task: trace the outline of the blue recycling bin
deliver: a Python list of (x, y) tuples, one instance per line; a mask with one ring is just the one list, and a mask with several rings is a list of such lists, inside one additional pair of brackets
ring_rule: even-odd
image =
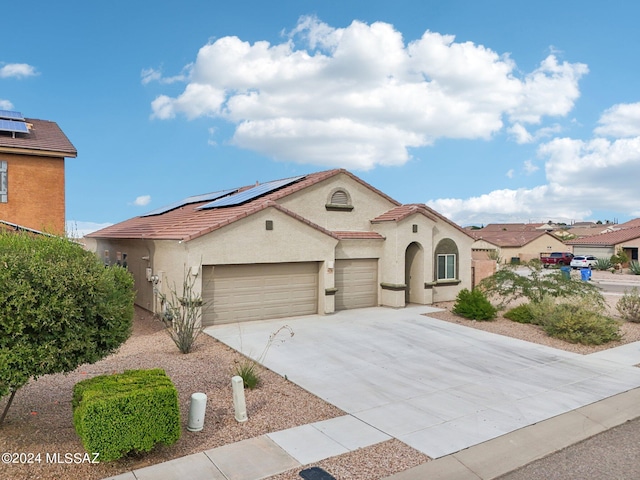
[(585, 268), (581, 269), (581, 280), (584, 281), (589, 281), (591, 278), (592, 271), (588, 268)]
[(562, 266), (561, 268), (560, 266), (561, 273), (564, 279), (570, 279), (570, 274), (571, 268), (567, 266)]

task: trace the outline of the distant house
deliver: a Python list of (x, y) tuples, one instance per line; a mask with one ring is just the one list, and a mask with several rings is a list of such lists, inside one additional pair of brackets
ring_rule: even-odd
[(611, 225), (617, 229), (623, 229), (636, 227), (640, 227), (640, 218), (636, 218), (621, 224), (619, 224)]
[[(640, 247), (640, 225), (635, 227), (625, 228), (592, 236), (567, 241), (567, 244), (572, 246), (576, 255), (593, 255), (599, 258), (609, 258), (621, 248), (627, 254), (630, 260), (638, 260), (638, 251)], [(625, 224), (621, 224), (617, 226), (620, 227)]]
[(537, 229), (546, 224), (534, 223), (536, 224), (514, 223), (498, 223), (494, 224), (488, 224), (481, 229), (475, 231), (492, 232), (511, 232), (532, 231)]
[(55, 122), (26, 118), (17, 112), (0, 110), (0, 220), (30, 229), (52, 233), (61, 234), (65, 233), (65, 157), (77, 157), (76, 149)]
[(455, 299), (461, 288), (471, 288), (471, 237), (463, 229), (423, 204), (401, 204), (346, 170), (336, 169), (191, 197), (171, 205), (90, 234), (106, 263), (126, 262), (135, 279), (138, 305), (155, 312), (162, 311), (162, 295), (168, 295), (173, 285), (181, 286), (186, 271), (194, 277), (196, 290), (207, 304), (203, 314), (204, 325), (312, 314), (327, 314), (338, 310), (376, 306), (402, 307), (409, 303), (424, 304)]
[(557, 251), (572, 251), (563, 242), (554, 235), (543, 230), (535, 230), (489, 231), (483, 229), (470, 232), (475, 239), (472, 249), (474, 259), (481, 259), (493, 254), (498, 255), (504, 263), (526, 262), (531, 260), (540, 258), (540, 254), (546, 254)]

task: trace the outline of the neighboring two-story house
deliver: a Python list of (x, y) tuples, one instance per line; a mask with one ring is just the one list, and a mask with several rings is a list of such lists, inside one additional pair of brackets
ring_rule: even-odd
[(25, 118), (18, 112), (0, 110), (0, 221), (30, 229), (61, 235), (65, 233), (65, 157), (76, 157), (77, 151), (56, 123), (51, 121)]
[(155, 312), (162, 311), (161, 297), (175, 289), (180, 293), (185, 274), (193, 276), (196, 294), (201, 294), (206, 306), (203, 312), (203, 325), (321, 313), (328, 314), (337, 310), (375, 306), (404, 307), (407, 303), (426, 304), (455, 299), (461, 288), (471, 288), (471, 246), (474, 239), (457, 225), (423, 204), (403, 205), (346, 170), (336, 169), (191, 197), (174, 204), (87, 235), (95, 241), (98, 253), (107, 264), (125, 263), (135, 277), (138, 305)]

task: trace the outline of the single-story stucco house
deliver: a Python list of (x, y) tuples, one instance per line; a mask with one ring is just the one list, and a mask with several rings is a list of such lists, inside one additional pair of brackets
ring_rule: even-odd
[(169, 294), (174, 287), (180, 292), (186, 272), (194, 276), (196, 293), (201, 295), (205, 304), (202, 321), (204, 325), (320, 313), (328, 314), (337, 310), (375, 306), (403, 307), (408, 303), (426, 304), (454, 299), (462, 288), (471, 288), (471, 245), (474, 239), (457, 225), (423, 204), (403, 205), (344, 169), (336, 169), (195, 196), (87, 235), (106, 264), (125, 263), (135, 277), (138, 305), (154, 312), (162, 312), (161, 296)]
[(571, 247), (567, 247), (562, 241), (554, 235), (543, 230), (488, 230), (481, 229), (470, 231), (475, 239), (472, 247), (473, 251), (473, 258), (478, 260), (484, 258), (493, 250), (501, 259), (502, 263), (527, 262), (533, 259), (537, 259), (544, 255), (559, 251), (571, 251)]
[(638, 261), (640, 245), (640, 226), (628, 228), (624, 228), (610, 232), (578, 239), (567, 241), (567, 244), (572, 246), (573, 250), (576, 255), (592, 255), (598, 258), (609, 258), (621, 249), (626, 253), (630, 260)]

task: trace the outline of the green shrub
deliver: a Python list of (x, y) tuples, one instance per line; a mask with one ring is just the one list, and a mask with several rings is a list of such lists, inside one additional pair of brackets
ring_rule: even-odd
[(640, 263), (636, 260), (632, 260), (629, 265), (630, 274), (631, 273), (636, 275), (640, 275)]
[(529, 304), (522, 304), (505, 312), (503, 316), (508, 319), (516, 322), (525, 324), (534, 323), (534, 318)]
[(564, 303), (555, 305), (548, 317), (544, 319), (542, 325), (546, 333), (551, 336), (572, 343), (579, 343), (587, 345), (598, 345), (621, 339), (618, 322), (596, 310), (583, 304), (572, 304)]
[(477, 289), (470, 290), (464, 289), (458, 293), (452, 312), (466, 318), (477, 320), (490, 320), (495, 318), (497, 313), (497, 308), (493, 307), (484, 294), (484, 293)]
[(83, 364), (96, 362), (117, 350), (130, 334), (134, 312), (135, 293), (132, 275), (122, 267), (106, 268), (97, 256), (65, 238), (10, 232), (0, 228), (0, 397), (10, 395), (6, 408), (0, 416), (0, 425), (17, 390), (30, 380), (49, 374), (70, 372)]
[(593, 267), (594, 269), (602, 271), (606, 271), (611, 269), (613, 265), (612, 264), (610, 259), (608, 258), (597, 258), (596, 264)]
[(245, 388), (254, 389), (259, 385), (260, 381), (260, 377), (257, 364), (253, 360), (245, 359), (234, 366), (233, 374), (239, 376), (243, 379), (243, 383)]
[(625, 291), (624, 296), (616, 303), (616, 308), (624, 320), (637, 323), (640, 322), (640, 294), (637, 288), (634, 287), (631, 291)]
[(175, 387), (162, 369), (130, 370), (120, 374), (99, 376), (79, 382), (74, 386), (72, 403), (74, 426), (86, 450), (91, 453), (100, 453), (99, 460), (106, 461), (117, 459), (132, 452), (149, 452), (158, 442), (169, 446), (179, 440), (181, 432), (178, 396)]

